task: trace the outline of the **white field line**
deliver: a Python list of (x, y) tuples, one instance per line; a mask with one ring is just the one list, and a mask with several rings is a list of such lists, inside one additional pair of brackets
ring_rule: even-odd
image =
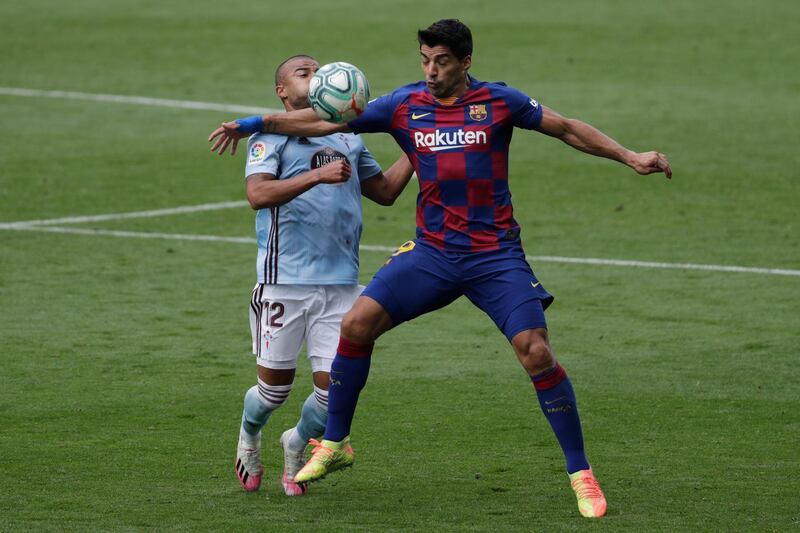
[(247, 114), (256, 114), (273, 113), (279, 110), (269, 108), (207, 102), (154, 98), (141, 96), (134, 96), (88, 93), (68, 91), (43, 90), (7, 87), (0, 87), (0, 95), (13, 96), (69, 99), (100, 102), (118, 103), (184, 109), (217, 111)]
[(18, 226), (12, 226), (0, 227), (2, 229), (66, 234), (121, 237), (132, 238), (160, 239), (186, 241), (199, 241), (220, 242), (255, 245), (255, 238), (243, 237), (232, 237), (196, 234), (180, 234), (156, 232), (144, 232), (70, 227), (48, 226), (20, 225)]
[(527, 260), (533, 262), (546, 262), (572, 264), (581, 264), (617, 266), (641, 268), (651, 268), (706, 271), (740, 273), (746, 273), (791, 276), (800, 276), (800, 270), (722, 265), (685, 263), (674, 263), (628, 260), (614, 259), (588, 258), (553, 256), (526, 256)]
[(93, 222), (140, 218), (149, 218), (180, 214), (235, 208), (243, 207), (250, 204), (246, 201), (229, 201), (221, 202), (152, 210), (95, 215), (66, 217), (60, 218), (23, 221), (0, 223), (0, 229), (17, 229), (21, 227), (58, 225), (63, 224)]
[[(44, 231), (58, 233), (123, 237), (244, 243), (252, 244), (255, 239), (235, 237), (121, 231), (57, 227), (56, 224), (104, 221), (134, 218), (164, 216), (174, 214), (244, 206), (247, 202), (224, 202), (219, 204), (204, 204), (200, 206), (189, 206), (151, 211), (63, 218), (57, 219), (0, 223), (0, 229)], [(145, 97), (17, 88), (0, 87), (0, 95), (70, 99), (166, 107), (184, 109), (222, 111), (236, 113), (267, 113), (279, 111), (274, 109), (226, 104)], [(671, 263), (610, 259), (545, 256), (525, 256), (528, 261), (607, 266), (617, 266), (639, 268), (652, 268), (792, 276), (800, 276), (800, 270), (684, 263)], [(395, 247), (361, 245), (361, 251), (392, 252)]]
[[(590, 265), (683, 270), (694, 270), (716, 272), (790, 276), (800, 277), (800, 270), (705, 264), (653, 262), (645, 261), (552, 256), (526, 256), (527, 260), (534, 263), (584, 264)], [(234, 237), (194, 234), (180, 234), (156, 232), (141, 232), (55, 226), (49, 225), (7, 225), (0, 229), (82, 235), (158, 239), (185, 241), (197, 241), (218, 242), (255, 245), (255, 239), (248, 237)], [(368, 252), (392, 253), (397, 247), (361, 244), (360, 250)]]

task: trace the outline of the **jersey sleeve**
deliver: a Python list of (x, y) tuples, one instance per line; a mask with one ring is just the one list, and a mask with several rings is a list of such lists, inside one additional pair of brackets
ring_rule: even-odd
[(366, 147), (362, 145), (361, 151), (359, 155), (358, 166), (358, 171), (359, 181), (363, 181), (376, 175), (382, 171), (380, 166)]
[(542, 107), (537, 101), (526, 94), (518, 90), (511, 87), (506, 87), (504, 91), (504, 98), (510, 110), (514, 126), (526, 129), (538, 130), (542, 120), (543, 112)]
[(349, 128), (356, 134), (364, 133), (389, 132), (393, 114), (396, 108), (394, 93), (382, 96), (370, 102), (363, 113), (356, 119), (348, 123)]
[(247, 161), (245, 171), (245, 177), (258, 173), (269, 173), (279, 178), (281, 153), (286, 144), (288, 137), (269, 134), (255, 134), (248, 139), (247, 152)]

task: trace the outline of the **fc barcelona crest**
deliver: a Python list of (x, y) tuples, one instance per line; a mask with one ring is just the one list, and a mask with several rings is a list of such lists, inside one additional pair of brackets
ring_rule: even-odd
[(476, 105), (469, 105), (469, 114), (470, 118), (476, 121), (481, 121), (487, 118), (488, 115), (485, 104), (480, 104)]

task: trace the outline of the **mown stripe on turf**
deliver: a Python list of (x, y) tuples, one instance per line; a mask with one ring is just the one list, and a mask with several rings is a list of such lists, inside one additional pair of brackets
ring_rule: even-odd
[[(800, 270), (773, 268), (706, 264), (657, 262), (630, 260), (551, 256), (526, 256), (527, 260), (534, 263), (584, 264), (602, 266), (611, 266), (684, 270), (693, 270), (715, 272), (758, 274), (800, 277)], [(221, 242), (254, 245), (256, 241), (252, 238), (191, 234), (175, 234), (155, 232), (140, 232), (51, 226), (43, 225), (8, 225), (0, 225), (0, 229), (86, 235), (194, 241)], [(395, 251), (396, 247), (373, 245), (361, 245), (360, 250), (368, 252), (377, 252), (390, 253)]]

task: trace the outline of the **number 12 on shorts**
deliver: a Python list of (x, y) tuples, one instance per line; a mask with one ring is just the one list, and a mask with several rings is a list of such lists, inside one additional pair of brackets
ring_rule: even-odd
[(274, 327), (278, 328), (283, 326), (283, 324), (280, 320), (285, 315), (285, 307), (283, 303), (276, 301), (272, 302), (265, 302), (263, 309), (266, 311), (266, 318), (265, 323), (270, 327)]

